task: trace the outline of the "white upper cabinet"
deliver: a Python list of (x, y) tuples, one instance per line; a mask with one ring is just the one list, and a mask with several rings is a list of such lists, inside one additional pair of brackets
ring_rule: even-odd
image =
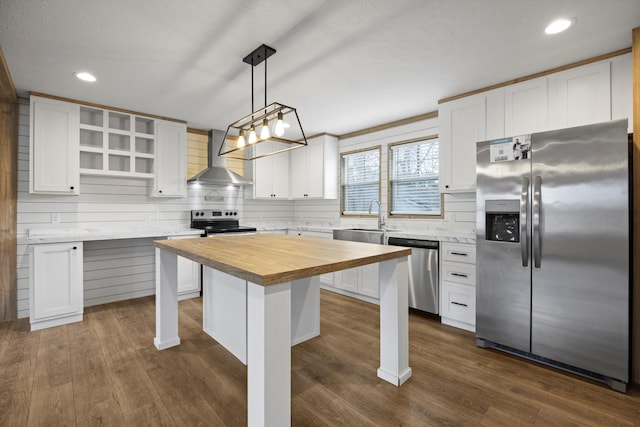
[(79, 140), (79, 106), (76, 104), (32, 96), (30, 102), (31, 115), (30, 120), (30, 193), (43, 193), (69, 195), (79, 195), (79, 158), (78, 154)]
[(152, 197), (185, 197), (187, 193), (186, 182), (186, 124), (177, 122), (161, 120), (120, 111), (115, 111), (42, 97), (32, 96), (30, 119), (30, 193), (73, 195), (79, 194), (80, 174), (154, 179)]
[(631, 53), (612, 58), (499, 88), (440, 104), (438, 109), (440, 141), (440, 191), (444, 193), (475, 190), (476, 142), (492, 139), (577, 126), (625, 118), (629, 118), (629, 132), (633, 130), (632, 115), (632, 76)]
[(611, 120), (611, 86), (610, 61), (605, 61), (567, 70), (549, 76), (549, 129), (555, 129), (585, 125)]
[(547, 129), (547, 81), (543, 78), (531, 80), (508, 86), (504, 88), (505, 122), (505, 136), (527, 134), (543, 131)]
[(460, 191), (471, 191), (475, 189), (476, 175), (476, 142), (486, 140), (486, 100), (484, 94), (479, 94), (440, 104), (438, 113), (439, 119), (440, 167), (440, 191), (445, 193)]
[(186, 197), (187, 193), (186, 170), (186, 124), (161, 120), (156, 120), (156, 141), (157, 149), (155, 161), (156, 162), (154, 183), (152, 196), (157, 197)]
[(153, 178), (155, 151), (155, 119), (139, 116), (127, 113), (85, 106), (80, 106), (80, 118), (79, 131), (80, 143), (79, 147), (80, 169), (80, 174), (119, 176), (142, 178)]
[(296, 199), (309, 199), (313, 198), (336, 199), (338, 195), (338, 141), (336, 137), (324, 135), (308, 141), (308, 146), (295, 149), (290, 152), (291, 164), (291, 198)]
[[(253, 160), (253, 197), (259, 199), (289, 199), (289, 152), (284, 152), (277, 154), (271, 155)], [(268, 141), (256, 144), (255, 148), (257, 155), (269, 153), (286, 147), (285, 144)]]

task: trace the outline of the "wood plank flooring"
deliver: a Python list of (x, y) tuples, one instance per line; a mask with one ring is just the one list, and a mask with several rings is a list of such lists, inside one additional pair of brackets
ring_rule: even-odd
[[(410, 313), (410, 363), (414, 376), (399, 389), (375, 377), (379, 361), (379, 307), (322, 290), (321, 297), (321, 336), (292, 348), (292, 426), (640, 426), (640, 388), (634, 385), (627, 394), (615, 392), (603, 385), (499, 352), (476, 347), (474, 334), (443, 325), (432, 317)], [(246, 367), (202, 331), (202, 306), (200, 298), (181, 302), (179, 316), (182, 345), (159, 352), (153, 345), (155, 330), (155, 309), (153, 296), (86, 308), (84, 322), (29, 333), (28, 319), (0, 323), (0, 426), (180, 425), (246, 426)]]

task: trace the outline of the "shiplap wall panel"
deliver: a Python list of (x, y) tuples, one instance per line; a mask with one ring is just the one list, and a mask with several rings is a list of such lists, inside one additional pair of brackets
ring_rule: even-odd
[(129, 239), (127, 240), (110, 240), (85, 242), (84, 249), (83, 271), (84, 277), (84, 306), (90, 306), (118, 300), (131, 298), (131, 295), (141, 296), (155, 294), (155, 251), (152, 245), (153, 239)]
[(199, 133), (187, 132), (187, 177), (189, 178), (206, 168), (208, 164), (208, 136)]
[[(211, 185), (189, 185), (187, 197), (179, 198), (153, 198), (149, 196), (152, 184), (150, 180), (119, 177), (80, 175), (80, 196), (29, 194), (29, 105), (20, 105), (19, 113), (18, 164), (18, 209), (17, 280), (18, 318), (29, 317), (29, 268), (31, 259), (26, 239), (29, 228), (142, 228), (152, 226), (188, 226), (190, 219), (190, 209), (238, 209), (241, 214), (240, 221), (291, 221), (293, 217), (292, 202), (248, 201), (247, 206), (243, 206), (243, 190), (238, 187)], [(85, 305), (92, 305), (149, 295), (155, 293), (155, 257), (150, 239), (126, 239), (122, 240), (88, 241), (84, 244), (84, 271)], [(207, 194), (222, 196), (224, 201), (204, 201)], [(52, 223), (53, 213), (60, 213), (60, 223)], [(204, 136), (204, 147), (208, 139)], [(202, 162), (206, 166), (206, 156)]]

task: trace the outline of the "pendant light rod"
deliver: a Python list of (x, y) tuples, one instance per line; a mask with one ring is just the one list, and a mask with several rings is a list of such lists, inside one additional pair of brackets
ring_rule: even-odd
[(255, 111), (254, 106), (254, 70), (252, 66), (251, 69), (251, 110), (254, 111)]

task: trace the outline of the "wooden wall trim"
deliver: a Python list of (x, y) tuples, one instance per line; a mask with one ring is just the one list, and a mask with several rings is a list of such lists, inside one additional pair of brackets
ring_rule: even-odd
[(632, 361), (631, 365), (632, 373), (631, 377), (633, 382), (640, 384), (640, 27), (632, 30), (632, 53), (633, 109), (633, 178), (632, 182), (633, 188), (633, 243), (632, 247), (633, 255), (633, 261), (632, 312), (631, 335), (632, 333), (631, 354)]
[(18, 135), (18, 107), (16, 91), (3, 54), (0, 49), (0, 321), (12, 320), (17, 318), (17, 157)]
[(622, 55), (630, 53), (633, 48), (627, 48), (598, 56), (551, 69), (511, 80), (453, 96), (438, 100), (438, 104), (449, 102), (454, 100), (470, 96), (495, 89), (534, 79), (585, 65)]
[(165, 120), (183, 124), (187, 124), (187, 121), (156, 115), (140, 112), (99, 104), (67, 98), (53, 95), (45, 94), (37, 92), (30, 92), (30, 96), (37, 96), (61, 101), (74, 103), (91, 107), (110, 110), (120, 112), (127, 114), (132, 114), (151, 118), (156, 119)]
[(16, 103), (17, 97), (16, 90), (7, 65), (5, 58), (1, 49), (0, 50), (0, 100), (10, 101)]
[(197, 129), (188, 127), (187, 130), (188, 133), (192, 133), (195, 134), (208, 136), (208, 130)]
[(398, 120), (384, 124), (356, 131), (338, 136), (339, 139), (345, 139), (363, 135), (370, 133), (381, 131), (387, 129), (396, 127), (420, 121), (439, 117), (438, 116), (438, 112), (436, 111), (429, 112), (408, 118)]

